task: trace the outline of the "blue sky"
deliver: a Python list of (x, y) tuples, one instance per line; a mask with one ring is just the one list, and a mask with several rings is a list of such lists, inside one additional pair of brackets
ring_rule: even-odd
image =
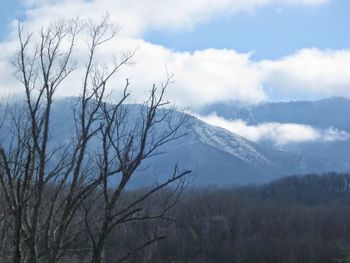
[(16, 19), (21, 17), (23, 7), (20, 1), (16, 0), (10, 1), (12, 0), (3, 0), (1, 4), (0, 13), (0, 39), (2, 39), (6, 37), (6, 35), (9, 31), (9, 25), (13, 19)]
[[(7, 71), (7, 74), (0, 74), (0, 90), (13, 90), (14, 81), (9, 77), (12, 73), (6, 54), (13, 52), (15, 45), (10, 36), (14, 29), (9, 26), (10, 22), (17, 18), (25, 19), (26, 30), (37, 32), (40, 27), (47, 25), (54, 19), (76, 17), (98, 19), (108, 11), (112, 21), (122, 25), (123, 29), (117, 39), (108, 48), (101, 50), (101, 62), (113, 52), (117, 53), (123, 50), (137, 49), (137, 63), (122, 74), (120, 79), (131, 78), (135, 87), (142, 87), (135, 92), (141, 97), (148, 86), (164, 81), (165, 67), (175, 75), (176, 84), (169, 94), (170, 99), (181, 105), (196, 107), (218, 102), (235, 101), (254, 103), (266, 101), (318, 99), (337, 96), (350, 98), (350, 33), (348, 27), (350, 23), (350, 1), (344, 0), (223, 0), (217, 1), (205, 0), (67, 0), (2, 0), (2, 7), (0, 11), (0, 48), (4, 51), (0, 55), (0, 71)], [(64, 95), (74, 95), (75, 90), (68, 87), (60, 92)], [(78, 49), (83, 50), (85, 45), (79, 45)]]
[[(216, 17), (198, 25), (191, 29), (165, 30), (152, 30), (144, 32), (144, 39), (152, 43), (162, 45), (176, 51), (188, 51), (203, 50), (208, 48), (229, 49), (234, 49), (240, 52), (254, 52), (252, 59), (274, 59), (303, 48), (316, 47), (322, 49), (348, 49), (350, 45), (350, 33), (348, 27), (350, 23), (350, 1), (342, 0), (334, 0), (326, 4), (308, 7), (286, 7), (270, 6), (257, 9), (253, 14), (241, 13)], [(4, 39), (9, 30), (8, 24), (14, 19), (23, 17), (24, 4), (19, 0), (3, 0), (0, 12), (0, 38)]]
[(222, 16), (200, 25), (189, 31), (156, 31), (150, 32), (145, 35), (145, 39), (153, 43), (162, 44), (175, 50), (188, 51), (210, 48), (225, 48), (234, 49), (243, 52), (255, 51), (253, 58), (260, 59), (270, 59), (277, 58), (303, 48), (314, 47), (325, 49), (346, 49), (350, 47), (350, 33), (349, 29), (350, 21), (350, 1), (344, 0), (336, 0), (327, 4), (313, 7), (292, 7), (286, 8), (270, 7), (260, 8), (253, 14), (248, 14), (244, 13), (228, 16)]

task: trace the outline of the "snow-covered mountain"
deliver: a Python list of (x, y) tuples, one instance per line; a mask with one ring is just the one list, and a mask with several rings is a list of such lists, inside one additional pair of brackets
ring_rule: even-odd
[(316, 128), (326, 129), (331, 126), (340, 130), (350, 131), (350, 100), (345, 98), (335, 97), (331, 98), (313, 101), (271, 102), (255, 105), (243, 105), (239, 103), (220, 103), (209, 105), (200, 110), (200, 114), (207, 115), (214, 112), (219, 116), (221, 116), (227, 119), (241, 119), (245, 121), (250, 125), (254, 125), (266, 122), (291, 123), (296, 123), (310, 125)]
[[(302, 101), (286, 102), (268, 103), (252, 106), (246, 106), (235, 103), (227, 104), (220, 103), (208, 106), (202, 109), (201, 114), (205, 115), (214, 113), (229, 120), (239, 119), (244, 121), (249, 125), (258, 125), (264, 123), (276, 122), (281, 124), (286, 123), (291, 123), (308, 125), (316, 129), (326, 130), (327, 129), (334, 129), (350, 133), (350, 100), (343, 98), (331, 98), (315, 101)], [(317, 158), (323, 158), (332, 159), (344, 163), (350, 164), (350, 139), (342, 139), (344, 140), (313, 141), (288, 144), (281, 146), (280, 144), (277, 148), (299, 155), (304, 155), (313, 156)], [(270, 144), (263, 141), (258, 143), (262, 145)]]
[(333, 171), (346, 171), (349, 167), (339, 162), (330, 159), (322, 158), (315, 158), (304, 155), (291, 154), (285, 151), (279, 151), (265, 146), (261, 146), (227, 130), (207, 124), (192, 116), (185, 128), (188, 136), (174, 143), (167, 145), (166, 150), (168, 154), (160, 157), (157, 166), (157, 170), (161, 172), (168, 171), (167, 168), (172, 163), (178, 163), (193, 170), (194, 172), (194, 181), (195, 185), (204, 185), (213, 184), (217, 185), (234, 184), (257, 183), (265, 182), (276, 178), (293, 174), (318, 173)]
[[(144, 163), (133, 181), (134, 187), (147, 185), (157, 179), (168, 176), (172, 171), (174, 165), (178, 164), (180, 169), (191, 169), (193, 173), (193, 186), (257, 183), (265, 182), (280, 177), (295, 174), (302, 174), (316, 172), (343, 171), (350, 170), (348, 166), (336, 161), (325, 158), (316, 158), (301, 154), (294, 154), (273, 149), (267, 146), (262, 146), (252, 142), (238, 135), (221, 128), (210, 125), (190, 115), (188, 120), (180, 131), (189, 135), (165, 145), (160, 151), (165, 153), (149, 159)], [(52, 137), (53, 143), (68, 142), (75, 129), (72, 110), (72, 100), (66, 99), (55, 103), (52, 114)], [(138, 105), (128, 105), (131, 112), (139, 107)]]

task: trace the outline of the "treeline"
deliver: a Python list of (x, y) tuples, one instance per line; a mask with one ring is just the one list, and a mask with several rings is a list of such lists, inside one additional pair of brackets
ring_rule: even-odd
[(322, 176), (316, 175), (294, 176), (278, 180), (262, 186), (248, 186), (225, 189), (206, 189), (188, 190), (183, 196), (172, 212), (172, 216), (176, 221), (166, 220), (144, 224), (141, 228), (135, 229), (132, 224), (124, 227), (110, 242), (110, 248), (105, 255), (109, 255), (107, 262), (113, 262), (114, 255), (126, 250), (129, 245), (134, 243), (143, 235), (151, 235), (153, 230), (162, 228), (166, 236), (164, 240), (158, 242), (147, 249), (134, 255), (130, 262), (212, 262), (263, 263), (286, 262), (311, 263), (350, 262), (350, 210), (349, 175), (327, 174)]
[[(143, 210), (122, 222), (108, 236), (102, 253), (101, 262), (188, 262), (277, 263), (332, 263), (343, 263), (350, 262), (350, 203), (349, 174), (327, 174), (321, 176), (317, 175), (295, 176), (285, 178), (260, 186), (247, 186), (224, 188), (188, 189), (179, 197), (172, 188), (163, 189), (140, 204)], [(69, 243), (58, 262), (90, 262), (93, 251), (92, 236), (98, 235), (99, 222), (105, 217), (96, 206), (93, 210), (93, 224), (84, 225), (84, 210), (77, 211), (77, 222), (69, 233), (76, 233), (74, 241)], [(12, 221), (7, 224), (0, 224), (1, 262), (11, 262), (10, 257), (12, 249), (11, 236), (6, 236), (6, 227), (13, 228)], [(122, 206), (135, 200), (147, 193), (148, 189), (124, 192), (122, 199), (124, 203), (117, 204)], [(163, 213), (171, 198), (172, 208)], [(91, 207), (95, 206), (91, 196)], [(40, 228), (45, 229), (44, 221)], [(90, 205), (86, 199), (86, 208)]]

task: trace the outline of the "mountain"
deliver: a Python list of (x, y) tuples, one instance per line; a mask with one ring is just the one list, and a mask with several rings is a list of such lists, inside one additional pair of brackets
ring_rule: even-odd
[(293, 174), (318, 173), (329, 171), (347, 171), (349, 167), (339, 162), (324, 158), (314, 158), (309, 156), (293, 154), (283, 151), (276, 150), (265, 146), (261, 146), (233, 133), (221, 128), (209, 125), (195, 118), (192, 118), (186, 126), (186, 130), (189, 135), (183, 139), (181, 143), (173, 143), (167, 146), (168, 155), (161, 158), (161, 163), (167, 165), (175, 160), (187, 167), (194, 170), (196, 185), (217, 184), (235, 184), (258, 183), (266, 182), (276, 178)]
[[(315, 173), (334, 171), (340, 172), (350, 170), (349, 166), (327, 158), (316, 158), (301, 154), (295, 154), (256, 144), (238, 135), (221, 128), (209, 125), (194, 117), (188, 115), (188, 120), (182, 127), (181, 132), (189, 135), (163, 146), (159, 151), (165, 153), (146, 160), (137, 172), (132, 183), (132, 187), (146, 186), (153, 182), (168, 176), (172, 173), (174, 165), (178, 164), (180, 169), (191, 169), (193, 173), (192, 186), (245, 184), (250, 183), (263, 183), (279, 177), (296, 174)], [(71, 98), (55, 102), (52, 112), (52, 145), (70, 142), (70, 138), (75, 130)], [(139, 109), (139, 105), (127, 105), (131, 123), (133, 115)], [(94, 151), (97, 142), (95, 139), (90, 146), (90, 150)], [(176, 112), (175, 119), (184, 113)]]
[[(291, 123), (302, 124), (311, 126), (317, 129), (327, 129), (331, 128), (350, 133), (350, 100), (343, 98), (330, 98), (316, 101), (305, 101), (283, 102), (265, 103), (257, 105), (246, 106), (235, 103), (220, 103), (207, 106), (202, 109), (200, 113), (204, 115), (215, 113), (219, 116), (229, 119), (239, 119), (243, 120), (249, 125), (255, 125), (268, 122)], [(333, 159), (340, 162), (346, 163), (350, 163), (350, 139), (338, 141), (320, 141), (296, 143), (279, 146), (279, 149), (297, 154), (312, 156), (319, 158), (324, 158)], [(261, 142), (262, 146), (266, 143)]]
[[(221, 185), (234, 184), (257, 183), (266, 182), (279, 177), (294, 174), (302, 174), (316, 172), (341, 171), (349, 170), (349, 167), (339, 162), (325, 158), (316, 158), (310, 157), (304, 154), (294, 154), (283, 151), (279, 151), (266, 146), (261, 146), (227, 130), (207, 124), (200, 120), (192, 116), (188, 116), (188, 120), (182, 128), (182, 132), (189, 135), (167, 144), (159, 150), (166, 153), (155, 157), (145, 162), (138, 173), (134, 185), (141, 186), (146, 185), (152, 180), (148, 179), (153, 176), (170, 175), (175, 164), (179, 164), (179, 167), (193, 170), (193, 185)], [(55, 105), (53, 113), (53, 124), (56, 135), (54, 137), (60, 138), (59, 141), (67, 140), (74, 126), (73, 121), (71, 107), (68, 100), (63, 100)], [(128, 105), (130, 112), (136, 112), (139, 105)], [(176, 113), (179, 115), (183, 113)]]
[(206, 115), (214, 112), (219, 116), (221, 116), (227, 119), (240, 119), (245, 120), (248, 124), (253, 125), (265, 122), (296, 123), (310, 125), (316, 128), (323, 128), (325, 129), (331, 127), (341, 130), (350, 131), (350, 100), (343, 98), (339, 98), (335, 97), (316, 101), (300, 101), (264, 103), (256, 105), (242, 105), (238, 103), (219, 103), (206, 106), (200, 111), (201, 114)]

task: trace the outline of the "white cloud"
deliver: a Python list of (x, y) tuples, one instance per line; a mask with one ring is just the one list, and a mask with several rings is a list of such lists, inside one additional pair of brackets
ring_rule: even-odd
[[(140, 39), (123, 36), (112, 42), (98, 53), (98, 62), (107, 63), (113, 59), (113, 54), (118, 54), (124, 50), (139, 48), (135, 58), (136, 63), (123, 69), (118, 76), (117, 81), (113, 82), (113, 88), (117, 88), (123, 85), (125, 78), (130, 78), (133, 94), (136, 99), (144, 98), (145, 93), (153, 83), (161, 83), (166, 77), (165, 64), (170, 73), (175, 73), (175, 82), (168, 90), (168, 98), (172, 101), (185, 106), (199, 107), (203, 105), (223, 101), (240, 101), (248, 103), (257, 103), (268, 100), (272, 93), (275, 98), (287, 100), (291, 99), (322, 98), (332, 96), (341, 96), (350, 98), (350, 50), (331, 51), (314, 49), (304, 49), (294, 54), (280, 59), (257, 62), (251, 60), (251, 53), (239, 53), (233, 50), (210, 49), (191, 53), (187, 52), (176, 52), (161, 46), (152, 44)], [(15, 42), (5, 42), (0, 44), (2, 52), (0, 56), (0, 93), (18, 91), (18, 84), (13, 77), (14, 68), (10, 65), (9, 60), (16, 46)], [(70, 96), (79, 94), (79, 83), (82, 78), (80, 74), (74, 74), (70, 79), (66, 81), (64, 86), (60, 91), (60, 95)], [(83, 40), (83, 45), (79, 46), (76, 55), (81, 66), (84, 65), (84, 55), (87, 51)]]
[(339, 141), (346, 140), (350, 138), (350, 134), (344, 131), (340, 131), (331, 127), (332, 128), (328, 128), (324, 133), (322, 139), (327, 142), (328, 141), (332, 142), (333, 141)]
[[(139, 98), (143, 97), (145, 92), (154, 82), (159, 83), (163, 81), (166, 75), (165, 64), (169, 72), (175, 74), (174, 78), (175, 82), (168, 90), (168, 98), (178, 104), (195, 107), (222, 101), (241, 101), (247, 103), (258, 103), (268, 100), (271, 95), (283, 100), (311, 98), (315, 99), (336, 96), (340, 96), (350, 98), (350, 50), (335, 51), (312, 49), (305, 49), (281, 59), (258, 62), (252, 61), (249, 53), (239, 53), (233, 50), (210, 49), (191, 53), (187, 52), (175, 52), (164, 47), (148, 43), (140, 39), (124, 38), (111, 43), (110, 47), (100, 52), (100, 61), (107, 61), (110, 56), (110, 50), (125, 50), (135, 47), (141, 47), (136, 55), (136, 64), (126, 68), (119, 74), (121, 82), (126, 78), (130, 78), (135, 96)], [(73, 78), (77, 81), (82, 78)]]
[[(238, 53), (232, 50), (219, 50), (211, 49), (192, 53), (184, 52), (175, 52), (161, 46), (151, 44), (139, 39), (122, 37), (111, 42), (97, 53), (97, 60), (103, 64), (113, 62), (113, 54), (110, 50), (115, 50), (117, 55), (124, 50), (139, 48), (135, 57), (136, 63), (125, 67), (118, 73), (118, 77), (111, 82), (113, 89), (122, 89), (126, 78), (130, 80), (133, 97), (137, 101), (145, 98), (145, 93), (149, 90), (153, 83), (159, 84), (166, 79), (165, 64), (169, 73), (174, 73), (175, 83), (170, 86), (167, 91), (167, 98), (178, 105), (195, 107), (221, 100), (238, 100), (250, 103), (256, 103), (267, 99), (260, 84), (262, 80), (260, 72), (250, 60), (250, 54)], [(78, 95), (81, 81), (83, 77), (82, 70), (86, 62), (87, 50), (83, 44), (77, 51), (75, 57), (78, 62), (78, 69), (63, 84), (61, 88), (57, 91), (59, 96), (69, 96)], [(8, 63), (8, 57), (0, 60), (0, 67), (8, 74), (3, 74), (7, 79), (0, 79), (0, 88), (12, 84), (12, 90), (20, 91), (19, 87), (8, 80), (14, 70)]]
[(303, 49), (292, 55), (273, 61), (264, 61), (259, 64), (264, 75), (264, 86), (272, 87), (274, 93), (282, 97), (289, 97), (302, 98), (306, 96), (313, 97), (343, 96), (350, 98), (350, 50), (330, 50), (308, 49)]
[[(168, 89), (168, 98), (180, 105), (199, 107), (203, 105), (223, 101), (240, 101), (248, 103), (257, 103), (268, 100), (271, 94), (278, 98), (286, 100), (291, 99), (320, 98), (332, 96), (341, 96), (350, 98), (350, 50), (332, 51), (324, 51), (316, 49), (304, 49), (294, 54), (280, 59), (257, 62), (251, 61), (251, 53), (239, 53), (233, 50), (217, 49), (210, 49), (191, 53), (187, 52), (176, 52), (161, 46), (152, 44), (140, 39), (122, 36), (98, 52), (98, 60), (103, 63), (111, 62), (114, 54), (118, 54), (122, 51), (138, 48), (135, 59), (136, 63), (125, 68), (119, 74), (118, 81), (113, 83), (113, 88), (120, 87), (126, 78), (130, 79), (134, 96), (138, 99), (143, 97), (152, 84), (162, 82), (166, 76), (165, 65), (170, 73), (175, 73), (175, 83)], [(16, 91), (16, 82), (13, 77), (13, 69), (9, 63), (10, 56), (16, 45), (12, 42), (0, 43), (1, 49), (7, 51), (0, 54), (0, 69), (2, 73), (0, 77), (0, 91)], [(60, 95), (75, 95), (79, 92), (77, 88), (82, 77), (78, 74), (74, 74), (60, 91)], [(80, 65), (84, 66), (85, 41), (79, 48), (77, 54)]]
[(228, 15), (240, 12), (254, 12), (257, 8), (272, 5), (283, 6), (296, 5), (294, 6), (313, 5), (320, 5), (328, 2), (331, 0), (218, 0), (214, 1), (210, 0), (178, 0), (176, 1), (170, 0), (70, 0), (25, 0), (29, 8), (28, 13), (29, 19), (33, 22), (37, 21), (40, 25), (45, 21), (51, 20), (54, 17), (74, 17), (78, 15), (81, 17), (98, 17), (107, 11), (121, 23), (125, 26), (125, 32), (136, 35), (148, 30), (164, 28), (191, 28), (199, 23), (206, 21), (215, 16), (222, 15)]
[(197, 116), (202, 120), (212, 125), (221, 127), (255, 142), (264, 141), (270, 141), (274, 144), (279, 146), (294, 143), (298, 143), (318, 141), (338, 141), (350, 139), (350, 134), (344, 131), (340, 131), (333, 128), (329, 128), (325, 130), (319, 130), (307, 125), (291, 123), (279, 123), (275, 122), (271, 123), (263, 123), (255, 126), (249, 125), (244, 121), (239, 119), (235, 120), (227, 120), (214, 114), (206, 116)]
[(6, 42), (0, 43), (0, 51), (1, 49), (0, 56), (0, 96), (5, 96), (10, 94), (15, 93), (18, 91), (18, 81), (15, 79), (13, 74), (14, 70), (10, 62), (15, 51), (17, 42), (10, 41)]
[[(142, 40), (142, 32), (157, 28), (186, 28), (191, 27), (214, 16), (239, 12), (253, 12), (256, 8), (269, 5), (279, 7), (291, 5), (315, 5), (326, 4), (329, 0), (219, 0), (215, 1), (207, 0), (181, 0), (177, 1), (163, 0), (133, 0), (127, 1), (113, 0), (26, 0), (28, 5), (26, 26), (29, 31), (36, 31), (54, 18), (65, 17), (99, 17), (107, 11), (111, 14), (112, 20), (121, 22), (124, 26), (120, 37), (99, 53), (99, 61), (106, 64), (112, 57), (113, 53), (117, 54), (122, 50), (128, 50), (139, 47), (136, 57), (137, 64), (123, 69), (113, 84), (114, 88), (120, 87), (125, 78), (130, 78), (134, 96), (138, 99), (144, 97), (145, 93), (154, 82), (159, 83), (166, 78), (165, 65), (170, 73), (174, 73), (176, 82), (168, 89), (168, 98), (178, 104), (196, 107), (221, 101), (241, 101), (249, 103), (256, 103), (267, 100), (272, 96), (282, 99), (298, 99), (307, 97), (318, 98), (333, 96), (341, 96), (350, 97), (350, 50), (331, 51), (314, 49), (305, 49), (288, 56), (276, 60), (252, 61), (250, 53), (240, 53), (233, 50), (217, 49), (211, 49), (193, 52), (176, 52), (165, 47), (152, 44)], [(14, 69), (8, 64), (9, 56), (16, 45), (10, 40), (15, 38), (15, 29), (8, 42), (0, 43), (1, 52), (0, 59), (0, 92), (18, 91), (18, 84), (12, 76)], [(66, 83), (60, 91), (60, 95), (77, 95), (81, 77), (78, 70)], [(85, 42), (78, 47), (78, 58), (84, 58)], [(79, 59), (83, 66), (83, 59)]]
[(262, 80), (261, 74), (250, 60), (250, 54), (241, 54), (231, 50), (218, 50), (212, 49), (190, 53), (173, 52), (165, 48), (147, 43), (141, 41), (141, 48), (137, 55), (139, 62), (135, 65), (131, 67), (125, 72), (125, 76), (131, 73), (133, 83), (139, 87), (146, 83), (148, 87), (154, 81), (160, 82), (165, 77), (164, 66), (165, 64), (169, 72), (174, 72), (175, 83), (168, 89), (168, 97), (179, 104), (186, 105), (190, 105), (194, 107), (199, 106), (217, 101), (223, 101), (227, 99), (243, 101), (253, 103), (261, 102), (266, 99), (265, 95), (260, 84)]

